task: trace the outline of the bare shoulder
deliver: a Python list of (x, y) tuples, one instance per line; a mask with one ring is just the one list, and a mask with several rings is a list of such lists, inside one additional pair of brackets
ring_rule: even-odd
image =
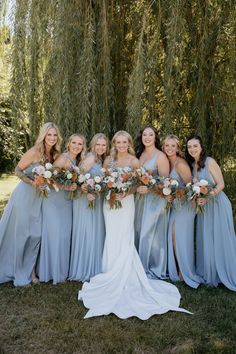
[(18, 167), (21, 169), (23, 169), (27, 168), (30, 164), (39, 160), (39, 153), (35, 147), (33, 147), (26, 152), (25, 152), (18, 163)]
[(217, 164), (216, 160), (211, 157), (208, 157), (208, 166), (210, 167), (214, 167), (218, 166), (219, 168), (218, 162)]
[(188, 164), (185, 159), (181, 158), (179, 158), (176, 164), (176, 169), (183, 170), (187, 169), (189, 170), (190, 168)]

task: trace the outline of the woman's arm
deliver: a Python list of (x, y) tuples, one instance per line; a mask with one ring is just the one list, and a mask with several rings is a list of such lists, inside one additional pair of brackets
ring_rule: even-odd
[(190, 182), (192, 182), (192, 176), (190, 168), (185, 160), (181, 159), (177, 164), (176, 169), (177, 172), (181, 178), (185, 185)]
[(156, 166), (157, 166), (159, 176), (164, 177), (168, 177), (170, 171), (168, 158), (166, 156), (163, 152), (159, 152)]
[(32, 186), (35, 186), (35, 182), (28, 177), (27, 177), (23, 171), (33, 163), (33, 162), (37, 161), (38, 157), (38, 155), (35, 149), (36, 148), (32, 148), (29, 150), (22, 156), (15, 169), (15, 172), (16, 176), (26, 183)]
[(209, 161), (208, 165), (209, 167), (209, 171), (212, 176), (215, 183), (216, 184), (213, 190), (214, 195), (218, 195), (224, 188), (225, 186), (223, 176), (220, 168), (216, 161), (212, 158), (210, 158)]

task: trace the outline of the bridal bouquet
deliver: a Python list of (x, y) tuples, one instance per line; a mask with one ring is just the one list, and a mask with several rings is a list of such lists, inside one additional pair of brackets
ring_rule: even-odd
[(164, 198), (168, 196), (172, 196), (173, 201), (167, 201), (166, 207), (166, 211), (173, 207), (173, 202), (174, 200), (175, 202), (175, 206), (177, 207), (181, 206), (181, 202), (186, 195), (186, 192), (184, 188), (179, 187), (179, 183), (176, 179), (168, 177), (167, 178), (163, 177), (159, 177), (159, 182), (157, 186), (157, 190), (156, 192), (160, 197)]
[[(78, 183), (79, 173), (79, 168), (77, 167), (72, 167), (71, 169), (67, 169), (69, 170), (55, 168), (54, 172), (53, 173), (53, 178), (56, 182), (58, 184), (64, 186), (62, 187), (69, 186), (70, 186), (75, 183), (77, 184)], [(77, 189), (74, 191), (69, 191), (68, 194), (69, 199), (72, 200), (76, 199), (78, 195), (78, 193)]]
[(198, 204), (198, 200), (199, 198), (203, 198), (207, 200), (209, 200), (213, 197), (211, 193), (212, 189), (213, 191), (214, 186), (210, 184), (207, 180), (203, 179), (201, 179), (201, 180), (194, 183), (189, 183), (186, 185), (187, 191), (187, 200), (192, 202), (191, 203), (193, 208), (195, 208), (196, 213), (203, 213), (204, 211), (204, 206)]
[[(104, 177), (101, 175), (92, 176), (88, 173), (84, 175), (81, 174), (79, 177), (79, 180), (85, 188), (88, 193), (95, 195), (95, 197), (99, 196), (102, 191), (104, 186), (103, 179)], [(88, 207), (92, 209), (95, 209), (96, 204), (95, 200), (93, 200), (88, 202)]]
[(122, 207), (122, 205), (121, 201), (116, 199), (116, 194), (121, 194), (125, 195), (125, 193), (129, 192), (130, 188), (135, 185), (135, 172), (129, 167), (123, 167), (125, 168), (107, 169), (103, 169), (104, 175), (104, 185), (105, 197), (108, 202), (109, 202), (111, 210), (112, 209), (117, 209)]
[(53, 186), (57, 191), (57, 187), (54, 181), (53, 176), (54, 172), (53, 167), (51, 163), (47, 163), (44, 165), (39, 165), (33, 168), (32, 173), (33, 171), (34, 176), (34, 180), (37, 186), (41, 185), (42, 187), (43, 185), (43, 189), (39, 191), (40, 198), (41, 197), (45, 197), (47, 198), (50, 192), (50, 185)]

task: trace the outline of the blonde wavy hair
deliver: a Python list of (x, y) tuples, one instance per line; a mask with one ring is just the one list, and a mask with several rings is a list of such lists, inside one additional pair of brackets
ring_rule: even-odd
[(77, 137), (81, 139), (83, 142), (83, 146), (82, 150), (76, 157), (77, 166), (81, 161), (83, 161), (84, 160), (87, 152), (86, 142), (86, 138), (81, 134), (80, 133), (76, 133), (74, 134), (73, 134), (69, 137), (67, 142), (66, 144), (65, 151), (68, 152), (69, 150), (69, 146), (73, 138)]
[(179, 138), (175, 135), (174, 134), (170, 134), (166, 136), (163, 142), (162, 147), (163, 153), (164, 151), (164, 146), (166, 142), (166, 141), (171, 139), (175, 141), (177, 145), (177, 156), (182, 157), (183, 157), (184, 154), (183, 153), (181, 150), (180, 142)]
[[(106, 136), (106, 135), (102, 133), (98, 133), (94, 135), (90, 143), (90, 150), (95, 156), (95, 161), (98, 162), (98, 161), (103, 162), (105, 159), (109, 154), (109, 140)], [(106, 142), (106, 150), (103, 156), (99, 156), (95, 151), (95, 148), (97, 143), (99, 139), (104, 139)]]
[(56, 124), (51, 122), (46, 122), (42, 127), (40, 131), (37, 139), (35, 143), (35, 147), (39, 152), (41, 156), (42, 161), (48, 160), (47, 159), (46, 155), (45, 142), (45, 138), (48, 133), (48, 131), (52, 128), (56, 130), (57, 134), (57, 141), (55, 145), (51, 148), (50, 154), (52, 162), (54, 162), (60, 154), (61, 153), (61, 149), (62, 139), (59, 129)]
[(133, 145), (133, 141), (131, 135), (127, 132), (123, 130), (121, 130), (116, 133), (115, 134), (112, 139), (111, 144), (111, 148), (110, 155), (114, 161), (115, 160), (117, 159), (117, 151), (115, 146), (117, 138), (120, 136), (123, 136), (127, 138), (129, 144), (128, 151), (131, 155), (135, 156), (135, 153)]

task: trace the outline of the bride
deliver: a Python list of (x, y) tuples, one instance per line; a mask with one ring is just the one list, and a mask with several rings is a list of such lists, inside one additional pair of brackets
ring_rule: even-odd
[[(105, 315), (112, 313), (123, 319), (133, 316), (145, 320), (156, 314), (163, 314), (170, 310), (190, 313), (179, 307), (180, 299), (180, 295), (178, 289), (173, 285), (161, 280), (152, 280), (148, 279), (144, 270), (140, 259), (134, 245), (134, 198), (132, 193), (125, 196), (117, 194), (116, 198), (122, 202), (122, 208), (118, 209), (110, 209), (109, 203), (104, 202), (104, 212), (106, 231), (106, 236), (103, 254), (103, 262), (102, 266), (103, 272), (90, 279), (90, 282), (85, 282), (81, 290), (78, 295), (78, 299), (83, 301), (85, 307), (89, 310), (84, 318)], [(139, 168), (139, 162), (134, 155), (133, 145), (131, 136), (126, 131), (119, 131), (113, 136), (112, 143), (111, 155), (104, 161), (104, 167), (117, 168), (130, 167), (133, 169)]]

